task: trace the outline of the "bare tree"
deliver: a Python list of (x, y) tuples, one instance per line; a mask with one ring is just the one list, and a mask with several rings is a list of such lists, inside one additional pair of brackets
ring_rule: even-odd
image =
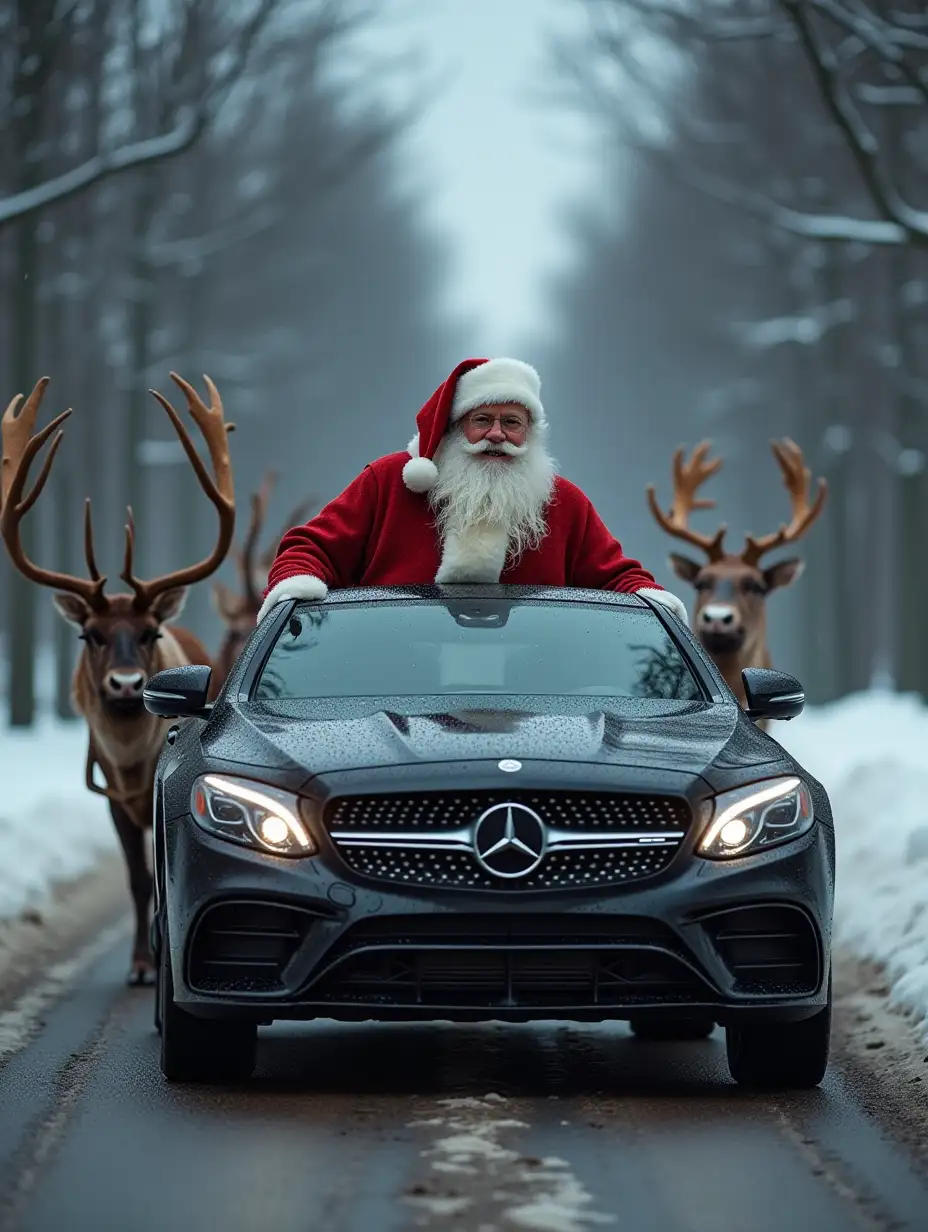
[[(925, 172), (928, 167), (928, 23), (914, 3), (880, 11), (873, 0), (738, 0), (723, 5), (707, 0), (676, 4), (662, 0), (584, 0), (590, 23), (580, 43), (556, 48), (556, 61), (569, 98), (594, 111), (626, 150), (664, 179), (666, 192), (715, 204), (729, 228), (717, 256), (729, 270), (739, 266), (758, 293), (756, 305), (728, 303), (714, 327), (730, 336), (733, 387), (746, 363), (768, 392), (778, 388), (795, 406), (793, 425), (757, 416), (739, 427), (742, 450), (755, 429), (797, 432), (815, 468), (828, 476), (833, 495), (825, 532), (810, 546), (805, 627), (813, 696), (834, 696), (880, 679), (928, 689), (928, 662), (907, 613), (921, 608), (928, 591), (916, 530), (928, 513), (925, 479), (925, 382), (919, 371), (918, 289), (925, 277)], [(874, 562), (873, 585), (861, 592), (853, 571), (862, 554)], [(677, 273), (687, 280), (686, 260)]]
[[(175, 26), (185, 31), (186, 71), (174, 79), (170, 92), (162, 95), (159, 122), (153, 132), (127, 139), (117, 139), (67, 169), (32, 183), (0, 199), (0, 229), (81, 193), (110, 178), (135, 168), (152, 167), (192, 148), (211, 125), (228, 89), (243, 73), (252, 45), (283, 0), (259, 0), (231, 32), (231, 42), (218, 42), (211, 51), (223, 53), (220, 66), (210, 73), (196, 60), (207, 53), (207, 40), (196, 39), (194, 31), (211, 23), (218, 25), (219, 8), (199, 0), (173, 0), (171, 14), (161, 14), (166, 34)], [(39, 42), (41, 66), (47, 66), (77, 16), (78, 3), (25, 0), (13, 24), (15, 37), (31, 32), (19, 50), (27, 66), (36, 52), (29, 47)], [(156, 7), (141, 2), (132, 7), (136, 27), (155, 18)], [(21, 20), (29, 13), (28, 25)]]
[[(252, 0), (80, 0), (54, 65), (54, 87), (40, 95), (46, 115), (35, 143), (42, 157), (35, 183), (46, 184), (98, 154), (168, 131), (183, 100), (209, 96), (209, 121), (194, 146), (169, 159), (131, 167), (19, 218), (0, 233), (0, 274), (11, 295), (22, 286), (20, 229), (34, 227), (35, 243), (28, 288), (34, 347), (30, 357), (18, 350), (11, 312), (0, 312), (0, 371), (9, 395), (51, 370), (63, 406), (75, 404), (73, 447), (51, 486), (62, 514), (71, 499), (94, 495), (101, 562), (119, 557), (126, 502), (132, 502), (138, 525), (138, 567), (166, 573), (178, 557), (203, 549), (209, 534), (186, 463), (142, 395), (171, 368), (215, 374), (239, 430), (232, 444), (244, 491), (267, 465), (286, 466), (289, 485), (279, 496), (291, 505), (309, 489), (332, 495), (344, 468), (357, 466), (357, 435), (332, 408), (384, 432), (383, 446), (394, 448), (382, 407), (413, 403), (453, 360), (452, 330), (434, 311), (441, 266), (435, 244), (418, 233), (414, 204), (396, 191), (396, 140), (416, 107), (384, 105), (385, 74), (401, 74), (407, 97), (418, 76), (383, 54), (374, 39), (359, 39), (374, 9), (366, 0), (279, 0), (272, 10)], [(35, 711), (33, 630), (47, 646), (49, 617), (15, 576), (9, 577), (7, 629), (18, 723), (28, 723)], [(0, 194), (17, 195), (9, 100), (18, 54), (0, 34)], [(63, 570), (81, 568), (74, 527), (54, 523), (51, 502), (35, 521), (36, 550)], [(212, 643), (221, 634), (205, 588), (194, 587), (184, 621)], [(64, 682), (75, 648), (60, 638), (58, 711), (65, 710)], [(235, 56), (247, 17), (267, 12), (242, 61)]]

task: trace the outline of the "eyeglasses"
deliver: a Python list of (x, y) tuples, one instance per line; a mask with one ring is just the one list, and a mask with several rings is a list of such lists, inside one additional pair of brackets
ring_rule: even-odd
[(489, 431), (497, 422), (504, 432), (511, 433), (523, 432), (527, 426), (526, 422), (520, 415), (510, 412), (505, 413), (499, 416), (487, 412), (480, 411), (468, 415), (467, 419), (469, 424), (479, 431)]

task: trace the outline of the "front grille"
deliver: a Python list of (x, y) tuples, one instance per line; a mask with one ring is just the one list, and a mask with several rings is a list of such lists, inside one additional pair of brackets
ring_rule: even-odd
[[(326, 810), (326, 825), (342, 859), (357, 873), (377, 880), (439, 888), (528, 890), (578, 888), (614, 885), (655, 876), (668, 867), (683, 841), (691, 821), (691, 807), (684, 797), (635, 794), (575, 792), (494, 792), (488, 791), (338, 798)], [(474, 851), (474, 833), (478, 820), (492, 805), (525, 805), (541, 818), (547, 837), (547, 851), (537, 868), (518, 878), (499, 876), (479, 864)]]
[(821, 979), (819, 948), (815, 929), (806, 914), (798, 908), (785, 905), (731, 908), (702, 921), (717, 951), (734, 979), (736, 992), (788, 996), (812, 994), (817, 989)]
[(551, 1007), (586, 1009), (714, 1000), (711, 990), (674, 955), (647, 948), (620, 950), (604, 948), (449, 948), (439, 947), (367, 950), (349, 956), (311, 989), (312, 1000), (400, 1008), (477, 1008), (485, 1010)]
[(225, 902), (208, 909), (197, 924), (191, 943), (188, 967), (188, 982), (193, 991), (209, 993), (270, 993), (284, 990), (283, 972), (316, 918), (310, 913), (285, 905), (248, 902)]

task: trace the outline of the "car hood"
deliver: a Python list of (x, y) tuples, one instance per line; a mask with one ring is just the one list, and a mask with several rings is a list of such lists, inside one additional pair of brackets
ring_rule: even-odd
[[(299, 766), (312, 776), (341, 770), (505, 758), (590, 763), (702, 773), (712, 761), (740, 766), (773, 760), (776, 754), (755, 744), (753, 724), (747, 738), (733, 739), (733, 734), (744, 730), (737, 705), (690, 703), (617, 703), (606, 708), (598, 698), (593, 709), (588, 698), (534, 700), (525, 702), (467, 698), (463, 704), (437, 708), (434, 697), (418, 705), (405, 700), (376, 706), (362, 700), (342, 703), (292, 703), (246, 708), (238, 716), (247, 729), (248, 753), (244, 753), (241, 723), (222, 724), (211, 740), (204, 731), (204, 752), (211, 758), (282, 768)], [(768, 738), (758, 734), (757, 740), (777, 748)]]

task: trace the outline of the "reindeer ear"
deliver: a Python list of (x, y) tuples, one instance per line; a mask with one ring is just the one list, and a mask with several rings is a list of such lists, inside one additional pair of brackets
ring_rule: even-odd
[(214, 608), (221, 619), (227, 623), (234, 621), (239, 614), (241, 605), (238, 595), (228, 586), (222, 582), (215, 582), (212, 588), (212, 599)]
[(791, 558), (779, 562), (763, 570), (763, 577), (768, 591), (791, 585), (800, 577), (804, 569), (804, 561), (799, 558)]
[(687, 582), (694, 583), (703, 566), (689, 558), (677, 553), (670, 553), (668, 558), (673, 570), (678, 577)]
[(160, 623), (174, 619), (182, 612), (188, 596), (188, 587), (182, 586), (169, 589), (156, 596), (151, 608), (152, 613)]
[(91, 608), (81, 596), (71, 593), (60, 592), (53, 595), (52, 602), (57, 612), (68, 622), (82, 629), (91, 614)]

